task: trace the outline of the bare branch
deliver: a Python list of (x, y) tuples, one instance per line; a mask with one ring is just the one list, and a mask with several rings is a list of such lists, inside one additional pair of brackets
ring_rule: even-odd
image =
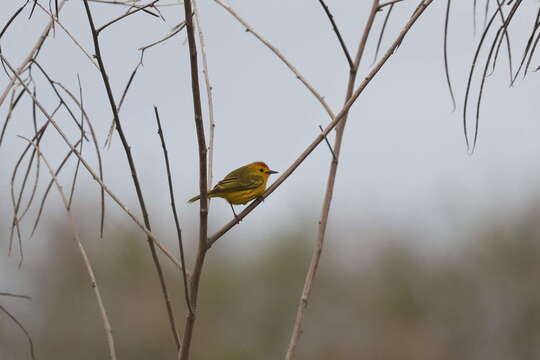
[(90, 61), (97, 69), (99, 67), (98, 66), (96, 62), (88, 52), (74, 36), (59, 20), (59, 19), (50, 12), (38, 2), (36, 2), (38, 7), (43, 11), (52, 19), (53, 19), (55, 23), (59, 25), (66, 34), (72, 41), (82, 52)]
[(12, 297), (25, 299), (27, 300), (31, 300), (31, 297), (26, 295), (17, 294), (6, 292), (0, 292), (0, 296)]
[[(140, 7), (136, 7), (136, 9), (132, 11), (130, 11), (112, 20), (103, 25), (96, 30), (98, 35), (103, 30), (109, 26), (133, 14), (145, 9), (149, 7), (153, 7), (159, 0), (154, 0), (152, 2)], [(159, 16), (152, 13), (149, 13), (154, 16), (159, 17)]]
[(26, 1), (22, 6), (18, 8), (15, 12), (6, 23), (0, 32), (0, 39), (1, 39), (12, 23), (22, 11), (26, 6), (29, 2), (29, 0), (26, 0)]
[(26, 329), (24, 327), (6, 308), (1, 305), (0, 306), (0, 310), (6, 314), (23, 332), (28, 341), (30, 349), (31, 359), (35, 360), (34, 344), (30, 335)]
[[(532, 30), (527, 42), (520, 64), (516, 72), (512, 81), (512, 86), (519, 74), (527, 58), (530, 49), (534, 39), (536, 32), (540, 26), (540, 5), (536, 16), (536, 17), (534, 21)], [(525, 77), (526, 73), (527, 72), (524, 72), (523, 77)], [(0, 145), (1, 143), (1, 137), (0, 139)]]
[[(154, 234), (145, 227), (142, 223), (120, 200), (100, 178), (96, 172), (80, 154), (75, 147), (69, 140), (58, 124), (46, 110), (40, 102), (34, 97), (26, 84), (22, 82), (21, 77), (14, 72), (14, 75), (24, 88), (27, 93), (31, 96), (36, 103), (37, 107), (53, 126), (73, 153), (80, 159), (82, 164), (84, 165), (88, 172), (93, 178), (103, 189), (133, 221), (155, 244), (171, 261), (179, 269), (181, 269), (181, 264), (169, 250), (158, 240)], [(0, 53), (0, 58), (13, 73), (15, 70), (3, 55)]]
[[(119, 118), (118, 109), (113, 95), (111, 86), (109, 81), (109, 77), (106, 72), (103, 61), (98, 36), (98, 32), (95, 27), (93, 18), (89, 7), (88, 0), (84, 0), (84, 4), (92, 34), (96, 58), (107, 94), (116, 125), (116, 129), (122, 143), (131, 172), (133, 182), (145, 224), (146, 228), (151, 232), (151, 227), (148, 213), (142, 192), (133, 158), (131, 152), (131, 148), (128, 143), (126, 138)], [(176, 323), (163, 272), (155, 247), (154, 243), (150, 237), (147, 237), (148, 243), (153, 261), (157, 272), (164, 298), (169, 320), (175, 343), (179, 350), (180, 344)]]
[(266, 46), (293, 72), (297, 79), (301, 81), (316, 98), (321, 104), (325, 109), (332, 120), (336, 117), (330, 107), (325, 100), (319, 93), (298, 71), (285, 57), (280, 51), (265, 39), (258, 33), (246, 22), (227, 4), (221, 0), (213, 0), (222, 7), (240, 22), (246, 29), (246, 31), (251, 33), (260, 41)]
[(199, 166), (200, 215), (199, 234), (199, 239), (196, 258), (191, 279), (190, 296), (190, 300), (192, 311), (187, 314), (182, 342), (181, 351), (179, 355), (179, 360), (188, 360), (190, 351), (195, 321), (195, 314), (197, 307), (197, 302), (200, 279), (207, 251), (208, 225), (208, 200), (207, 193), (208, 189), (207, 164), (207, 150), (205, 138), (199, 83), (198, 76), (197, 49), (193, 19), (193, 12), (191, 4), (191, 0), (184, 0), (184, 9), (189, 48), (191, 77), (194, 112), (194, 117), (198, 144)]
[[(295, 358), (296, 350), (298, 343), (303, 332), (303, 324), (306, 310), (310, 296), (312, 287), (318, 268), (323, 249), (327, 224), (332, 200), (339, 158), (347, 119), (349, 111), (348, 110), (343, 114), (343, 118), (336, 128), (336, 136), (333, 148), (333, 157), (331, 162), (323, 204), (319, 224), (317, 239), (313, 251), (309, 267), (306, 276), (303, 289), (299, 303), (293, 329), (285, 359), (290, 360)], [(352, 97), (353, 93), (358, 69), (364, 53), (368, 39), (372, 30), (373, 24), (376, 16), (379, 10), (380, 0), (373, 0), (371, 9), (362, 34), (353, 65), (350, 70), (345, 101), (346, 102)]]
[[(372, 65), (377, 59), (382, 41), (384, 33), (385, 33), (386, 27), (391, 14), (394, 7), (394, 3), (392, 3), (389, 8), (384, 19), (380, 34), (378, 39), (375, 53)], [(379, 6), (379, 9), (381, 9), (381, 6)]]
[[(104, 177), (103, 168), (102, 157), (99, 144), (97, 138), (93, 125), (90, 119), (83, 106), (82, 102), (77, 99), (72, 92), (60, 83), (55, 81), (54, 84), (59, 86), (75, 103), (79, 108), (83, 117), (86, 121), (88, 125), (94, 146), (98, 162), (98, 167), (99, 177), (102, 183)], [(103, 238), (104, 227), (105, 209), (105, 192), (103, 187), (100, 187), (101, 212), (100, 221), (100, 238)], [(80, 87), (80, 79), (78, 75), (78, 80)], [(81, 161), (80, 157), (77, 161)]]
[(404, 0), (391, 0), (389, 1), (388, 1), (384, 3), (379, 5), (379, 10), (387, 6), (393, 6), (393, 5), (402, 1)]
[[(54, 181), (52, 177), (45, 191), (39, 206), (38, 214), (35, 219), (31, 234), (30, 236), (33, 236), (36, 230), (40, 220), (45, 204), (47, 198)], [(54, 174), (57, 177), (65, 164), (70, 157), (74, 153), (71, 149), (61, 162)], [(73, 146), (76, 148), (82, 140), (78, 140)]]
[(140, 48), (137, 50), (141, 51), (141, 58), (140, 62), (142, 63), (143, 55), (144, 55), (144, 51), (169, 39), (180, 32), (185, 26), (185, 21), (183, 21), (172, 29), (171, 32), (164, 37), (158, 40)]
[(68, 216), (70, 222), (70, 226), (74, 236), (74, 240), (80, 252), (91, 282), (91, 286), (93, 289), (97, 300), (105, 331), (109, 348), (109, 353), (111, 360), (116, 360), (116, 353), (114, 340), (112, 332), (112, 328), (101, 295), (94, 272), (85, 249), (81, 242), (78, 230), (70, 210), (68, 201), (61, 185), (55, 175), (49, 163), (41, 151), (38, 144), (24, 137), (20, 136), (23, 139), (29, 142), (34, 148), (45, 164), (51, 176), (54, 180), (55, 184), (65, 206)]
[(158, 109), (155, 105), (154, 107), (155, 114), (158, 127), (158, 135), (159, 135), (163, 151), (166, 166), (167, 176), (171, 206), (175, 223), (180, 253), (180, 258), (182, 265), (182, 274), (184, 287), (185, 301), (190, 313), (193, 314), (193, 311), (189, 297), (189, 291), (187, 275), (185, 269), (186, 269), (185, 262), (184, 250), (182, 238), (182, 234), (177, 213), (174, 192), (172, 182), (172, 178), (169, 161), (168, 153), (163, 133), (160, 119)]
[(319, 0), (319, 2), (323, 8), (332, 25), (334, 32), (335, 32), (341, 47), (344, 53), (349, 64), (349, 67), (352, 68), (353, 64), (352, 59), (347, 48), (346, 44), (345, 44), (340, 32), (328, 7), (324, 1), (323, 0)]
[(7, 128), (8, 124), (11, 118), (12, 114), (20, 100), (25, 92), (23, 89), (15, 98), (16, 90), (17, 89), (13, 89), (12, 96), (6, 118), (0, 134), (0, 145), (1, 147)]
[[(325, 135), (324, 138), (324, 139), (330, 151), (335, 162), (338, 162), (338, 158), (335, 153), (329, 141)], [(324, 130), (322, 126), (320, 124), (319, 126), (320, 131), (321, 129), (321, 133), (324, 133)]]
[(195, 22), (198, 32), (198, 36), (201, 50), (205, 83), (208, 104), (209, 126), (208, 162), (208, 190), (212, 187), (213, 164), (214, 152), (214, 144), (215, 128), (216, 126), (214, 117), (213, 98), (212, 87), (210, 81), (208, 69), (208, 64), (205, 46), (204, 36), (200, 21), (199, 13), (197, 6), (196, 0), (193, 0), (193, 9)]
[(456, 107), (456, 103), (452, 85), (451, 81), (451, 77), (449, 72), (448, 49), (447, 42), (448, 44), (448, 27), (450, 15), (451, 0), (447, 0), (447, 4), (445, 16), (444, 33), (443, 49), (444, 59), (444, 65), (446, 80), (449, 92), (451, 97), (452, 103), (452, 111), (455, 111)]
[[(51, 19), (44, 29), (33, 48), (30, 51), (27, 56), (23, 61), (16, 71), (16, 75), (20, 75), (28, 65), (31, 61), (37, 54), (41, 48), (54, 24), (54, 19)], [(12, 77), (10, 81), (6, 87), (0, 95), (0, 106), (2, 105), (5, 99), (12, 88), (15, 85), (17, 76)], [(61, 0), (58, 6), (58, 12), (62, 9), (64, 5), (66, 0)]]

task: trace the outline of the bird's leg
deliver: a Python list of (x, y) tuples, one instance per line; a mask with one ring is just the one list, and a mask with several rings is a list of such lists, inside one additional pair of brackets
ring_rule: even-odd
[(237, 222), (237, 224), (239, 224), (241, 220), (238, 217), (236, 213), (232, 204), (230, 204), (230, 206), (233, 212), (235, 218)]

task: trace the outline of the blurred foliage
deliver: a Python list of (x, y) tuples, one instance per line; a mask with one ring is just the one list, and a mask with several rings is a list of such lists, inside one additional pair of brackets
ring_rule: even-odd
[[(441, 251), (426, 251), (420, 246), (402, 245), (415, 243), (411, 232), (367, 231), (381, 245), (376, 250), (362, 247), (362, 234), (358, 234), (358, 243), (346, 250), (346, 256), (335, 250), (341, 239), (335, 234), (329, 238), (306, 318), (305, 331), (298, 354), (300, 359), (444, 360), (449, 359), (540, 359), (540, 223), (540, 208), (531, 208), (511, 218), (486, 220), (471, 227), (467, 241), (457, 241)], [(200, 295), (199, 316), (194, 339), (194, 359), (283, 359), (290, 334), (298, 300), (311, 253), (311, 239), (305, 239), (300, 228), (296, 232), (276, 233), (268, 237), (268, 245), (246, 256), (220, 256), (220, 247), (208, 257)], [(17, 300), (0, 300), (15, 310), (33, 336), (38, 359), (107, 359), (106, 342), (95, 299), (80, 258), (65, 226), (59, 226), (51, 230), (53, 240), (40, 255), (41, 262), (26, 263), (25, 268), (32, 278), (32, 303), (13, 305)], [(174, 348), (156, 275), (142, 235), (118, 226), (116, 233), (109, 233), (104, 240), (87, 238), (86, 242), (113, 326), (119, 359), (173, 359)], [(25, 340), (6, 318), (0, 315), (0, 360), (29, 359)], [(180, 275), (164, 260), (168, 281), (174, 300), (176, 314), (181, 330), (185, 313)], [(369, 261), (351, 262), (356, 252), (363, 255), (369, 250)]]

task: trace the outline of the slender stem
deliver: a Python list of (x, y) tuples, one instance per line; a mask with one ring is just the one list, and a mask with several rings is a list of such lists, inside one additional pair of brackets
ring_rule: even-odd
[(388, 1), (384, 3), (379, 5), (379, 9), (381, 9), (387, 6), (390, 6), (402, 1), (405, 1), (403, 0), (391, 0), (389, 1)]
[(213, 0), (222, 7), (241, 23), (246, 29), (246, 31), (252, 34), (275, 54), (294, 74), (298, 80), (300, 80), (306, 87), (316, 98), (321, 104), (324, 108), (332, 120), (336, 117), (335, 116), (332, 110), (322, 95), (308, 82), (282, 53), (274, 46), (270, 42), (265, 39), (257, 32), (232, 9), (232, 7), (221, 0)]
[(38, 2), (36, 2), (38, 7), (50, 17), (52, 18), (57, 25), (59, 25), (66, 34), (73, 42), (83, 53), (97, 69), (99, 69), (98, 65), (96, 62), (88, 52), (74, 36), (63, 24), (64, 23), (60, 22), (58, 18), (50, 12)]
[(36, 149), (39, 156), (45, 164), (53, 180), (65, 206), (70, 222), (70, 226), (74, 236), (74, 240), (80, 252), (91, 282), (91, 286), (93, 289), (97, 300), (105, 331), (109, 348), (110, 360), (116, 360), (116, 355), (115, 344), (113, 336), (112, 327), (99, 289), (94, 271), (82, 242), (74, 219), (69, 207), (69, 202), (63, 190), (62, 186), (59, 182), (51, 166), (41, 151), (38, 145), (32, 141), (21, 136), (25, 140), (29, 142)]
[[(303, 324), (306, 310), (311, 292), (313, 282), (315, 278), (322, 253), (325, 237), (326, 230), (333, 194), (343, 136), (349, 111), (347, 110), (343, 116), (343, 120), (337, 125), (335, 142), (333, 148), (333, 157), (331, 161), (327, 184), (319, 225), (318, 233), (312, 256), (298, 307), (295, 321), (288, 349), (286, 355), (286, 360), (291, 360), (295, 358), (296, 351), (303, 329)], [(350, 70), (346, 94), (345, 103), (352, 97), (359, 65), (364, 53), (369, 35), (372, 29), (374, 20), (379, 8), (379, 0), (373, 0), (371, 9), (365, 26), (361, 38), (353, 65)]]
[(190, 299), (192, 310), (187, 315), (179, 360), (188, 360), (189, 356), (196, 316), (197, 302), (200, 280), (207, 250), (208, 224), (208, 200), (207, 193), (208, 189), (207, 166), (207, 148), (206, 146), (199, 84), (198, 75), (197, 50), (194, 31), (193, 16), (191, 0), (184, 0), (185, 17), (190, 57), (190, 64), (195, 125), (198, 143), (199, 165), (200, 211), (199, 238), (196, 259), (191, 279), (190, 294)]
[[(103, 181), (104, 175), (102, 157), (95, 130), (90, 119), (83, 106), (82, 102), (78, 100), (72, 92), (61, 83), (55, 82), (75, 103), (79, 108), (83, 117), (86, 121), (88, 125), (96, 153), (96, 155), (98, 162), (98, 168), (99, 176), (102, 183)], [(103, 238), (104, 227), (105, 211), (105, 191), (103, 187), (100, 187), (101, 212), (100, 215), (100, 238)], [(80, 77), (78, 76), (79, 87), (81, 88)], [(81, 161), (80, 157), (77, 161)]]
[[(134, 10), (126, 13), (108, 22), (97, 29), (98, 34), (103, 30), (109, 26), (131, 15), (147, 8), (148, 7), (153, 7), (159, 0), (155, 0), (143, 6), (138, 7)], [(153, 16), (157, 16), (158, 15), (152, 14)]]
[(337, 26), (337, 25), (334, 20), (333, 16), (329, 9), (329, 8), (323, 0), (319, 0), (319, 2), (323, 8), (332, 25), (334, 32), (335, 32), (338, 39), (340, 45), (345, 55), (348, 62), (350, 68), (354, 67), (353, 66), (353, 61), (350, 55), (346, 45)]
[(452, 85), (451, 81), (451, 77), (449, 72), (448, 49), (447, 42), (448, 44), (448, 27), (450, 15), (451, 4), (451, 0), (447, 0), (447, 4), (446, 8), (444, 28), (443, 51), (444, 64), (445, 74), (447, 85), (450, 95), (452, 103), (452, 111), (455, 111), (456, 107), (456, 103)]
[(172, 183), (172, 178), (167, 148), (163, 133), (160, 119), (158, 109), (155, 105), (154, 109), (156, 120), (158, 127), (158, 135), (159, 135), (163, 151), (166, 166), (167, 176), (171, 206), (176, 227), (180, 253), (180, 258), (182, 265), (182, 275), (184, 287), (184, 291), (186, 304), (190, 313), (193, 313), (189, 297), (189, 291), (187, 275), (185, 269), (186, 269), (185, 262), (184, 250), (182, 238), (182, 234), (180, 226), (177, 212), (173, 186)]
[[(118, 109), (114, 97), (108, 76), (105, 69), (99, 43), (98, 32), (95, 27), (94, 21), (89, 7), (88, 0), (84, 0), (86, 12), (91, 29), (95, 52), (96, 59), (98, 63), (110, 105), (116, 125), (116, 129), (122, 143), (131, 172), (132, 181), (134, 185), (146, 228), (151, 232), (151, 227), (148, 213), (142, 192), (133, 158), (131, 152), (131, 148), (128, 143), (123, 130), (119, 117)], [(176, 345), (179, 350), (180, 343), (174, 315), (163, 272), (155, 247), (154, 243), (150, 237), (147, 238), (148, 243), (153, 261), (158, 275), (173, 336)]]
[(92, 177), (111, 198), (133, 221), (155, 244), (171, 261), (178, 269), (182, 269), (180, 262), (175, 257), (156, 237), (152, 232), (145, 227), (142, 223), (132, 212), (110, 189), (101, 179), (97, 173), (81, 155), (76, 148), (76, 146), (71, 143), (64, 132), (58, 124), (39, 101), (33, 95), (31, 91), (25, 83), (23, 83), (19, 75), (15, 73), (15, 70), (3, 55), (0, 53), (0, 58), (23, 86), (27, 94), (36, 102), (36, 106), (53, 126), (69, 148), (74, 153), (84, 166)]
[(213, 98), (212, 88), (209, 76), (207, 56), (205, 47), (204, 34), (200, 22), (200, 18), (196, 0), (193, 0), (193, 8), (195, 21), (198, 32), (198, 36), (199, 40), (202, 57), (203, 69), (208, 104), (209, 126), (208, 162), (208, 189), (212, 187), (213, 168), (214, 148), (215, 129), (216, 125), (214, 117)]
[[(26, 57), (17, 69), (15, 74), (19, 75), (25, 70), (28, 65), (34, 58), (40, 50), (46, 39), (55, 22), (54, 18), (51, 18), (48, 23), (45, 27), (37, 41)], [(10, 79), (8, 84), (0, 96), (0, 106), (2, 105), (5, 99), (12, 88), (16, 82), (16, 75)], [(66, 0), (62, 0), (58, 5), (58, 12), (62, 9), (64, 5)]]
[(0, 296), (12, 297), (25, 299), (27, 300), (31, 300), (31, 298), (30, 296), (18, 294), (6, 292), (0, 292)]
[(35, 356), (34, 345), (31, 337), (29, 333), (24, 327), (17, 319), (16, 317), (9, 312), (6, 308), (1, 305), (0, 306), (0, 310), (6, 314), (23, 332), (28, 341), (30, 349), (31, 359), (35, 360)]

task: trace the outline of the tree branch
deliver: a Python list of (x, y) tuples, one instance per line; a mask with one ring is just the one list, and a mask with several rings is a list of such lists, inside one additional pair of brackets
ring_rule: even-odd
[(199, 233), (199, 239), (196, 258), (191, 278), (190, 297), (191, 306), (193, 311), (188, 313), (185, 324), (184, 334), (179, 360), (185, 360), (189, 359), (190, 350), (195, 322), (195, 318), (197, 306), (197, 302), (200, 280), (207, 250), (208, 224), (208, 200), (207, 193), (208, 189), (207, 168), (207, 151), (205, 139), (198, 75), (197, 50), (194, 31), (193, 16), (191, 0), (184, 0), (184, 7), (190, 57), (190, 65), (195, 124), (198, 143), (199, 165), (200, 216)]
[(241, 23), (246, 29), (246, 31), (251, 33), (260, 41), (266, 46), (293, 72), (297, 79), (301, 81), (316, 98), (321, 104), (329, 115), (331, 119), (336, 118), (332, 110), (323, 97), (299, 72), (287, 59), (280, 51), (258, 33), (245, 21), (227, 4), (221, 0), (213, 0), (222, 7)]
[[(37, 107), (41, 112), (53, 126), (69, 148), (77, 157), (85, 167), (90, 175), (111, 198), (133, 221), (156, 245), (171, 261), (178, 269), (182, 268), (180, 263), (164, 245), (158, 240), (154, 234), (145, 227), (142, 223), (120, 200), (100, 178), (100, 177), (96, 172), (81, 155), (73, 144), (69, 140), (66, 135), (57, 123), (32, 93), (26, 84), (22, 82), (21, 77), (14, 72), (14, 75), (24, 88), (24, 89), (35, 102)], [(0, 58), (13, 73), (15, 70), (3, 55), (0, 53)]]
[(18, 136), (30, 143), (34, 148), (45, 164), (52, 178), (61, 197), (67, 212), (72, 232), (74, 236), (74, 240), (78, 248), (89, 276), (98, 304), (99, 309), (103, 322), (109, 349), (109, 355), (112, 360), (116, 360), (116, 355), (115, 344), (112, 332), (112, 327), (105, 308), (93, 269), (85, 249), (81, 241), (79, 233), (73, 217), (69, 208), (69, 203), (61, 185), (58, 180), (51, 166), (36, 143), (24, 137)]
[[(103, 61), (99, 43), (98, 32), (95, 27), (89, 5), (88, 0), (84, 0), (84, 4), (86, 11), (92, 34), (96, 58), (107, 94), (116, 125), (116, 129), (123, 146), (131, 172), (131, 175), (145, 224), (146, 228), (151, 232), (151, 227), (148, 213), (142, 192), (133, 158), (131, 153), (131, 149), (125, 136), (119, 117), (118, 110), (106, 70)], [(159, 279), (172, 332), (175, 343), (178, 349), (180, 348), (180, 343), (174, 315), (165, 280), (163, 272), (155, 247), (154, 243), (149, 236), (147, 239), (151, 254)]]
[[(16, 70), (16, 74), (19, 75), (23, 72), (31, 61), (37, 54), (39, 52), (55, 22), (54, 18), (51, 18), (38, 39), (34, 46), (30, 51), (27, 56)], [(0, 106), (2, 105), (9, 92), (16, 82), (16, 77), (12, 77), (0, 96)], [(58, 6), (58, 12), (62, 9), (64, 5), (66, 0), (61, 0)]]
[[(320, 217), (317, 239), (313, 252), (297, 311), (296, 317), (288, 349), (286, 355), (286, 360), (291, 360), (295, 358), (296, 350), (299, 341), (303, 330), (303, 323), (306, 310), (311, 292), (313, 282), (315, 278), (323, 249), (330, 208), (332, 200), (338, 164), (343, 138), (346, 123), (349, 111), (343, 113), (343, 120), (337, 125), (335, 142), (333, 148), (333, 152), (334, 156), (331, 161), (326, 190)], [(345, 101), (346, 102), (352, 97), (358, 69), (359, 65), (364, 53), (368, 39), (372, 29), (375, 18), (379, 9), (379, 0), (373, 0), (371, 9), (361, 37), (353, 65), (350, 69)]]

